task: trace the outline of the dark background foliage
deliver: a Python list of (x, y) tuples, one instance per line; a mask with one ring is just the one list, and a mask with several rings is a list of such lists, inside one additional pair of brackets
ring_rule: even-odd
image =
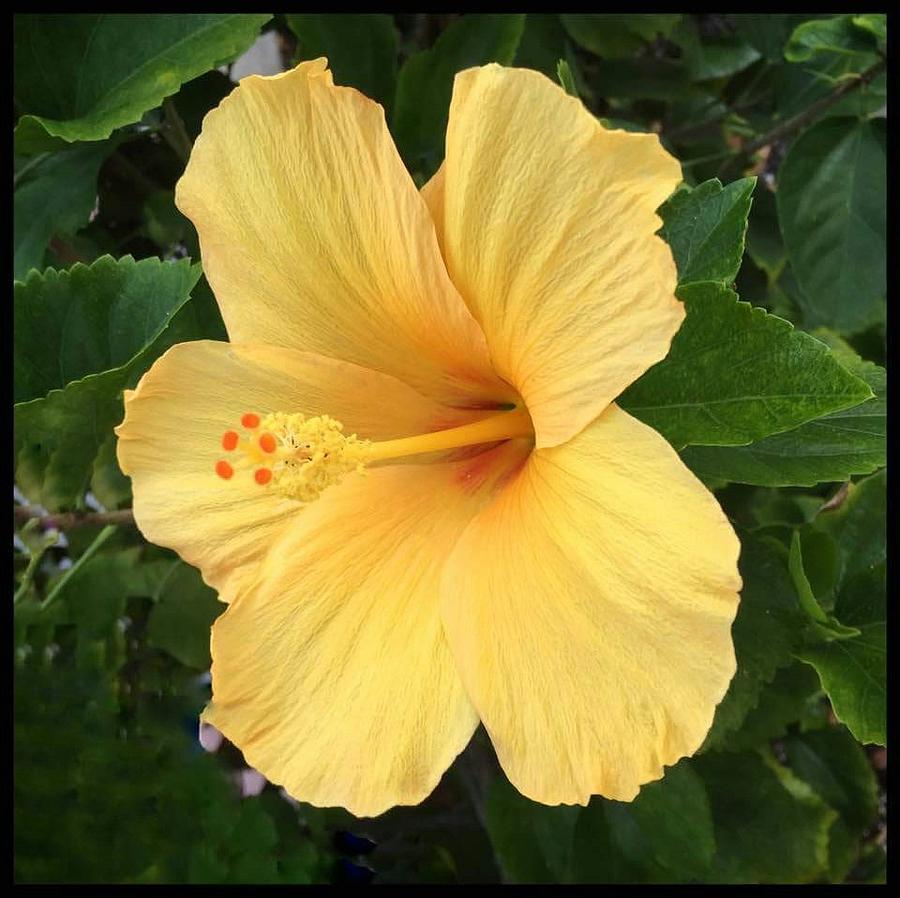
[[(22, 882), (879, 882), (885, 868), (885, 473), (885, 17), (877, 15), (388, 15), (18, 15), (15, 21), (15, 610), (15, 876)], [(703, 748), (626, 804), (594, 798), (587, 808), (547, 808), (524, 799), (505, 781), (482, 729), (427, 802), (367, 821), (297, 803), (248, 771), (236, 747), (197, 741), (197, 715), (209, 696), (209, 626), (221, 607), (195, 570), (143, 540), (130, 523), (130, 487), (116, 465), (112, 427), (122, 418), (121, 394), (175, 341), (226, 336), (201, 268), (196, 232), (174, 206), (173, 193), (205, 114), (233, 88), (234, 62), (259, 38), (279, 66), (326, 54), (338, 83), (351, 84), (384, 105), (394, 138), (418, 185), (439, 166), (454, 72), (493, 61), (538, 69), (576, 95), (608, 127), (655, 132), (682, 164), (686, 186), (663, 207), (663, 235), (672, 247), (688, 317), (668, 357), (622, 395), (621, 404), (662, 432), (715, 493), (742, 537), (743, 596), (734, 634), (739, 669)], [(711, 420), (710, 407), (725, 400), (733, 411)]]

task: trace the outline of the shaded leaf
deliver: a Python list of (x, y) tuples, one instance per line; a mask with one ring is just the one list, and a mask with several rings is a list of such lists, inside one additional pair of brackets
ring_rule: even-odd
[(800, 287), (800, 300), (806, 325), (813, 327), (823, 325), (847, 333), (856, 333), (884, 318), (886, 283), (886, 173), (885, 122), (878, 120), (839, 119), (827, 119), (809, 129), (794, 143), (780, 169), (777, 202), (780, 223), (792, 269)]
[(444, 137), (455, 74), (462, 69), (494, 62), (510, 64), (514, 57), (524, 28), (525, 16), (506, 14), (466, 14), (451, 24), (439, 37), (433, 47), (409, 57), (400, 70), (391, 122), (391, 130), (402, 155), (411, 171), (429, 175), (435, 171), (443, 158)]
[(23, 279), (30, 269), (43, 269), (44, 256), (51, 239), (56, 235), (70, 236), (87, 224), (97, 201), (97, 178), (103, 162), (116, 148), (115, 141), (100, 141), (36, 158), (34, 167), (16, 188), (14, 196), (14, 256), (13, 271), (15, 279)]
[(737, 754), (706, 754), (696, 759), (695, 767), (707, 787), (714, 821), (717, 848), (710, 880), (717, 883), (800, 883), (815, 881), (828, 870), (828, 834), (837, 814), (807, 785), (766, 753), (741, 753)]
[(534, 883), (570, 881), (572, 843), (576, 824), (581, 808), (567, 806), (551, 807), (533, 802), (518, 793), (505, 777), (497, 777), (492, 784), (485, 806), (485, 823), (499, 863), (509, 881)]
[(155, 596), (156, 602), (150, 614), (148, 625), (148, 644), (165, 651), (187, 666), (203, 670), (209, 669), (210, 662), (210, 629), (215, 619), (225, 608), (218, 600), (216, 592), (204, 583), (197, 569), (180, 561), (173, 563), (159, 585)]
[(798, 604), (794, 588), (782, 555), (763, 539), (742, 532), (739, 569), (743, 582), (739, 607), (732, 630), (737, 666), (737, 671), (722, 702), (717, 707), (713, 724), (703, 748), (727, 748), (728, 735), (742, 725), (750, 711), (757, 706), (764, 685), (772, 681), (778, 670), (793, 663), (793, 651), (801, 642), (806, 620)]
[(560, 18), (569, 36), (580, 46), (594, 54), (609, 59), (627, 58), (658, 35), (667, 37), (681, 18), (681, 14), (561, 14)]
[(389, 109), (393, 100), (397, 68), (397, 36), (392, 14), (321, 14), (286, 14), (285, 20), (297, 37), (296, 61), (326, 56), (336, 84), (352, 86)]

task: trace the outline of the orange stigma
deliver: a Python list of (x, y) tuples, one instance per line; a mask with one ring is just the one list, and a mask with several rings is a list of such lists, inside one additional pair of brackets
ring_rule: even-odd
[(248, 429), (254, 429), (258, 427), (260, 422), (260, 416), (254, 413), (245, 413), (241, 419), (242, 426)]
[(265, 452), (270, 454), (275, 452), (277, 445), (275, 437), (270, 433), (266, 432), (260, 436), (259, 441), (260, 448)]
[(222, 447), (227, 451), (232, 451), (238, 446), (239, 436), (235, 431), (226, 431), (222, 438)]
[(254, 478), (257, 484), (264, 486), (270, 482), (273, 476), (270, 468), (259, 468), (254, 473)]
[(228, 462), (224, 460), (219, 460), (215, 466), (215, 473), (221, 478), (227, 480), (233, 476), (234, 470)]

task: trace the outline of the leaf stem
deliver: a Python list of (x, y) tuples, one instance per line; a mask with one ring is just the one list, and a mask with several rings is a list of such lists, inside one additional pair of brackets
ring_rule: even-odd
[(723, 176), (737, 166), (742, 158), (749, 157), (761, 149), (774, 143), (812, 123), (823, 113), (850, 93), (870, 84), (886, 67), (886, 60), (881, 59), (856, 77), (842, 81), (829, 93), (801, 112), (777, 124), (768, 131), (733, 153), (732, 158), (722, 169)]
[(56, 583), (50, 592), (40, 604), (40, 611), (46, 611), (55, 602), (65, 586), (71, 578), (102, 546), (117, 530), (115, 525), (110, 524), (103, 528), (85, 551)]
[(132, 509), (102, 512), (72, 512), (53, 514), (46, 513), (43, 509), (39, 509), (29, 506), (15, 506), (14, 513), (16, 522), (24, 522), (35, 519), (43, 528), (54, 528), (62, 530), (83, 526), (116, 525), (135, 525)]
[(192, 143), (185, 127), (184, 123), (171, 98), (166, 98), (162, 104), (164, 119), (160, 132), (162, 136), (183, 162), (187, 165), (192, 149)]

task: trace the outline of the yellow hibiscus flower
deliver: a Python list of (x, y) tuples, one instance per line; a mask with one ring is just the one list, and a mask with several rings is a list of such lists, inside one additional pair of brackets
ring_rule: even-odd
[(242, 749), (248, 763), (303, 801), (369, 815), (423, 800), (483, 721), (507, 776), (524, 795), (546, 804), (586, 803), (593, 793), (625, 801), (701, 743), (736, 667), (730, 632), (738, 601), (738, 540), (715, 500), (658, 434), (617, 407), (612, 399), (665, 353), (685, 314), (674, 294), (676, 271), (655, 211), (680, 180), (680, 167), (652, 135), (606, 130), (574, 99), (539, 73), (490, 65), (456, 75), (443, 167), (419, 193), (390, 139), (381, 107), (351, 88), (335, 87), (325, 59), (317, 59), (273, 78), (249, 77), (206, 118), (177, 192), (177, 205), (198, 227), (203, 263), (232, 341), (178, 344), (159, 359), (127, 398), (117, 457), (133, 482), (135, 519), (148, 540), (175, 549), (230, 604), (212, 630), (212, 700), (202, 716)]

